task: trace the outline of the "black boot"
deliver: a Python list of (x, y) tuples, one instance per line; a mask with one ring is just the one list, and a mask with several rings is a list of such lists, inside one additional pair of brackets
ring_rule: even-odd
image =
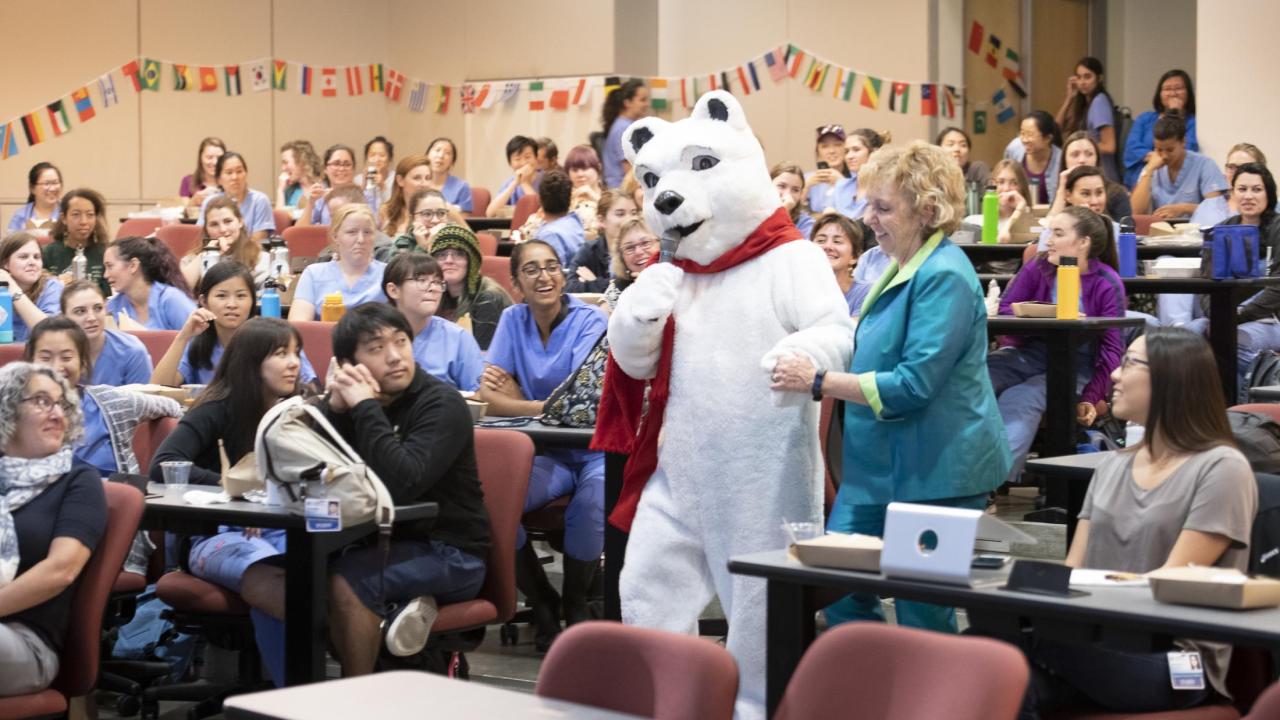
[(565, 626), (569, 627), (579, 622), (592, 619), (588, 604), (594, 579), (598, 572), (599, 564), (598, 560), (584, 561), (572, 558), (566, 554), (563, 558), (564, 577), (563, 584), (563, 603)]
[(531, 606), (535, 631), (534, 648), (539, 652), (546, 652), (560, 631), (559, 617), (560, 613), (560, 597), (550, 583), (531, 543), (527, 543), (516, 551), (516, 581), (518, 589), (524, 594), (527, 604)]

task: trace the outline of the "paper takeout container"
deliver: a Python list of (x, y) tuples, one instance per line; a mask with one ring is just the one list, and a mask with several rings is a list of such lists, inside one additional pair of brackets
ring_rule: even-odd
[(1056, 318), (1056, 304), (1045, 303), (1041, 302), (1020, 302), (1011, 304), (1015, 317), (1034, 318)]
[(1161, 569), (1148, 573), (1147, 577), (1155, 600), (1165, 603), (1191, 605), (1230, 609), (1245, 609), (1280, 606), (1280, 582), (1274, 579), (1249, 577), (1236, 570), (1211, 567), (1180, 567)]
[(880, 557), (884, 541), (879, 537), (857, 534), (828, 533), (822, 536), (797, 542), (791, 546), (791, 551), (801, 563), (817, 567), (824, 567), (878, 573), (880, 569)]

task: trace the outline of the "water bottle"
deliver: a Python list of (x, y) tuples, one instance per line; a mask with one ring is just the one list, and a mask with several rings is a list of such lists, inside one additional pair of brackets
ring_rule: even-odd
[(201, 254), (201, 275), (205, 273), (220, 260), (220, 254), (216, 241), (211, 241), (206, 245)]
[(287, 245), (281, 237), (276, 237), (272, 239), (271, 264), (272, 269), (271, 274), (275, 277), (280, 277), (289, 273), (290, 267), (290, 260)]
[(324, 296), (324, 298), (321, 309), (321, 320), (327, 322), (336, 322), (340, 320), (345, 313), (345, 307), (341, 293), (331, 293)]
[[(1030, 178), (1028, 179), (1030, 193), (1032, 200), (1032, 206), (1040, 203), (1040, 183), (1039, 178)], [(1051, 197), (1049, 201), (1053, 201)]]
[(274, 279), (268, 279), (264, 285), (264, 289), (261, 298), (261, 308), (260, 313), (262, 317), (281, 318), (281, 300), (277, 288), (279, 287)]
[(13, 298), (7, 282), (0, 281), (0, 344), (14, 342), (13, 314)]
[(966, 215), (977, 215), (981, 210), (981, 196), (977, 182), (971, 181), (966, 184)]
[(1137, 239), (1132, 218), (1127, 216), (1121, 219), (1120, 228), (1120, 233), (1117, 244), (1119, 266), (1118, 273), (1123, 278), (1137, 277)]
[(1057, 283), (1056, 318), (1062, 320), (1074, 320), (1079, 318), (1080, 290), (1080, 275), (1077, 257), (1060, 257), (1056, 277)]
[(999, 228), (999, 199), (993, 188), (988, 189), (982, 200), (982, 212), (983, 218), (981, 243), (988, 244), (996, 244), (998, 240)]
[(375, 190), (378, 186), (376, 176), (377, 171), (375, 167), (369, 166), (366, 171), (366, 175), (365, 190)]
[(989, 283), (985, 303), (986, 312), (989, 317), (994, 317), (998, 315), (1001, 295), (1001, 291), (996, 280), (992, 279)]
[(87, 257), (85, 256), (83, 248), (77, 248), (76, 253), (72, 261), (72, 275), (74, 280), (83, 280), (87, 278)]

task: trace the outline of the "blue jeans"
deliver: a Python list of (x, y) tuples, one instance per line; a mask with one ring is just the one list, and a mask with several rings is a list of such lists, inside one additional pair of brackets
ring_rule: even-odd
[[(990, 378), (1007, 434), (1014, 465), (1013, 476), (1017, 474), (1032, 444), (1047, 406), (1047, 346), (1042, 342), (1030, 342), (1018, 347), (1002, 347), (988, 355), (987, 362)], [(1078, 351), (1077, 393), (1087, 384), (1093, 373), (1094, 349), (1092, 344), (1087, 344)]]
[[(828, 531), (883, 536), (887, 505), (857, 505), (841, 502), (839, 495), (833, 505), (827, 527)], [(894, 603), (898, 625), (952, 633), (957, 631), (954, 608), (918, 602), (901, 600)], [(884, 620), (879, 597), (871, 593), (853, 593), (825, 608), (824, 612), (830, 626), (851, 621)], [(922, 504), (969, 509), (984, 510), (988, 497), (987, 493), (964, 497), (918, 501)], [(841, 495), (847, 486), (841, 486)]]
[[(590, 561), (598, 559), (603, 551), (604, 523), (604, 456), (602, 452), (576, 450), (549, 450), (535, 457), (524, 506), (525, 513), (540, 508), (561, 497), (572, 496), (565, 513), (565, 554), (577, 560)], [(523, 547), (528, 540), (522, 526), (516, 539), (517, 547)]]
[[(1252, 361), (1263, 351), (1280, 351), (1280, 324), (1274, 322), (1252, 321), (1237, 325), (1237, 372), (1238, 402), (1248, 403), (1248, 389), (1245, 385), (1245, 376)], [(1200, 318), (1183, 325), (1190, 331), (1207, 335), (1209, 326), (1208, 318)]]

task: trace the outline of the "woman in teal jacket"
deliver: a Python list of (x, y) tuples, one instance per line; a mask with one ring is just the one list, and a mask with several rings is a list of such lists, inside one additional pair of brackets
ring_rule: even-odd
[[(936, 147), (917, 141), (907, 147), (880, 149), (860, 172), (860, 180), (869, 184), (867, 209), (863, 218), (893, 262), (863, 303), (850, 372), (819, 375), (807, 359), (793, 356), (779, 361), (774, 370), (774, 389), (813, 393), (815, 400), (825, 395), (845, 400), (844, 476), (827, 525), (831, 531), (882, 536), (887, 503), (900, 501), (982, 510), (989, 493), (1001, 484), (1011, 468), (1011, 456), (986, 366), (987, 343), (986, 314), (982, 292), (970, 260), (944, 236), (958, 227), (963, 216), (963, 178), (957, 166)], [(938, 630), (956, 630), (953, 609), (902, 600), (895, 605), (899, 624)], [(857, 592), (826, 609), (829, 623), (882, 618), (877, 596)]]

